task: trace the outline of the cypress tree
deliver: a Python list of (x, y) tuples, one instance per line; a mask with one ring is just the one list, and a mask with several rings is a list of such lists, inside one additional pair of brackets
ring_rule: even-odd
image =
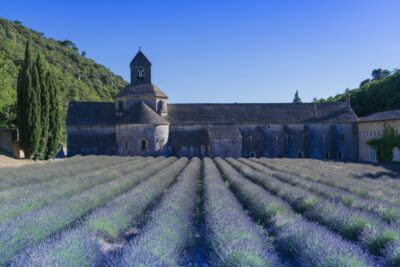
[(46, 82), (48, 86), (49, 90), (50, 102), (49, 125), (49, 132), (47, 146), (47, 150), (46, 157), (47, 159), (55, 157), (58, 151), (60, 139), (61, 130), (60, 109), (60, 103), (58, 93), (58, 88), (55, 83), (53, 78), (49, 71), (46, 76)]
[(31, 78), (30, 76), (32, 64), (32, 60), (30, 46), (30, 41), (28, 40), (26, 44), (24, 62), (20, 70), (18, 75), (17, 92), (17, 124), (19, 132), (20, 146), (23, 151), (27, 154), (26, 150), (28, 146), (27, 133), (27, 117), (26, 111), (28, 103), (27, 104), (28, 93), (31, 89)]
[(40, 88), (37, 68), (33, 63), (29, 40), (26, 45), (24, 63), (18, 77), (17, 96), (17, 105), (18, 125), (20, 136), (20, 144), (26, 158), (37, 158), (36, 154), (38, 150), (40, 137)]
[(38, 73), (39, 82), (40, 96), (40, 122), (41, 132), (39, 145), (37, 153), (37, 158), (44, 159), (46, 154), (48, 137), (49, 127), (49, 113), (50, 105), (49, 86), (47, 82), (47, 73), (45, 64), (41, 57), (40, 52), (37, 58), (36, 66)]
[(40, 101), (40, 82), (38, 70), (36, 65), (33, 65), (32, 68), (31, 78), (32, 82), (31, 90), (28, 91), (27, 108), (26, 113), (27, 111), (27, 129), (26, 127), (28, 138), (27, 137), (29, 145), (27, 149), (29, 158), (39, 159), (38, 154), (40, 145), (41, 131), (41, 119), (40, 112), (41, 114)]

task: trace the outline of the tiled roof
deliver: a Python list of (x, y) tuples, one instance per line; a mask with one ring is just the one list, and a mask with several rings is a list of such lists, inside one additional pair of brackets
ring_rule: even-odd
[(294, 104), (290, 103), (280, 104), (276, 103), (270, 104), (168, 104), (168, 119), (171, 124), (273, 124), (318, 123), (328, 123), (351, 122), (357, 121), (357, 117), (352, 109), (348, 108), (345, 102), (338, 102), (334, 103), (322, 103), (318, 104), (308, 103)]
[(132, 60), (130, 64), (133, 65), (131, 64), (146, 65), (151, 65), (151, 63), (144, 54), (140, 51), (138, 51), (138, 52)]
[(114, 125), (115, 105), (111, 102), (70, 102), (68, 108), (66, 124), (67, 126), (82, 125)]
[(389, 120), (400, 119), (400, 110), (390, 110), (392, 111), (387, 111), (375, 113), (365, 117), (360, 117), (359, 120), (361, 122), (366, 121), (364, 122), (372, 121), (385, 120)]
[(167, 95), (163, 92), (156, 86), (152, 84), (148, 83), (150, 84), (135, 84), (137, 85), (130, 84), (128, 85), (120, 91), (117, 95), (117, 97), (130, 96), (155, 96), (163, 98), (167, 98)]
[(311, 103), (305, 104), (198, 104), (168, 104), (168, 117), (162, 117), (147, 105), (142, 102), (136, 105), (126, 112), (120, 117), (116, 118), (114, 114), (114, 103), (90, 102), (71, 102), (69, 105), (67, 119), (67, 125), (111, 125), (115, 123), (144, 123), (157, 124), (190, 125), (197, 124), (202, 125), (235, 124), (285, 124), (308, 123), (348, 123), (357, 121), (357, 117), (353, 111), (344, 102), (315, 104)]
[(129, 111), (124, 112), (122, 116), (116, 118), (116, 123), (121, 124), (146, 124), (163, 125), (167, 125), (170, 123), (162, 117), (145, 103), (141, 101), (137, 103), (128, 110)]

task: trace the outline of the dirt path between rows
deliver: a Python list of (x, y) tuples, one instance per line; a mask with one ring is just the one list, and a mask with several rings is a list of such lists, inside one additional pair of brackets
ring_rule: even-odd
[(27, 165), (32, 164), (42, 164), (46, 161), (37, 161), (26, 159), (14, 159), (14, 158), (3, 155), (0, 154), (0, 168), (11, 167), (18, 167)]

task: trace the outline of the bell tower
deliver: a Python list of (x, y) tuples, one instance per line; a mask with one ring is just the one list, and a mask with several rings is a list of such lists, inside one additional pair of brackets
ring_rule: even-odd
[(133, 85), (146, 84), (150, 84), (151, 82), (151, 63), (142, 52), (140, 48), (138, 52), (133, 59), (130, 64), (131, 74), (131, 84)]

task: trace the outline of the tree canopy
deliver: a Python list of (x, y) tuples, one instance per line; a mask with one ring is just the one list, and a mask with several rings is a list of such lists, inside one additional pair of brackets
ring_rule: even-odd
[[(16, 91), (18, 74), (24, 63), (25, 42), (30, 39), (32, 49), (40, 53), (43, 60), (47, 62), (47, 67), (53, 74), (54, 83), (59, 86), (60, 94), (60, 100), (61, 120), (65, 121), (67, 104), (69, 100), (82, 101), (112, 101), (116, 93), (127, 84), (121, 77), (114, 74), (105, 67), (82, 55), (78, 50), (72, 41), (66, 40), (59, 42), (53, 39), (44, 37), (42, 33), (29, 29), (18, 21), (13, 22), (0, 18), (0, 127), (15, 127), (17, 124), (17, 107), (16, 103), (17, 95)], [(65, 132), (64, 123), (62, 123), (62, 132), (65, 139)]]

